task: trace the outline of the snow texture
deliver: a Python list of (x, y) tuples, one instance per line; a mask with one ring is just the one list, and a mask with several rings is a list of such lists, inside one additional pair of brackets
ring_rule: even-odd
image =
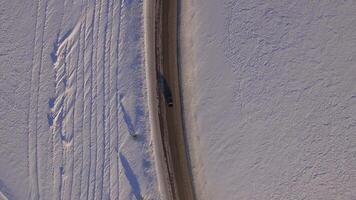
[(143, 0), (38, 0), (34, 1), (12, 0), (2, 0), (0, 11), (0, 147), (0, 199), (150, 199), (159, 199), (153, 151), (151, 144), (150, 126), (148, 116), (145, 63), (144, 57)]
[(237, 199), (241, 200), (278, 199), (303, 200), (301, 199), (346, 200), (356, 199), (356, 1), (350, 0), (341, 1), (275, 0), (182, 0), (180, 7), (180, 59), (184, 106), (185, 128), (187, 135), (195, 187), (198, 199)]

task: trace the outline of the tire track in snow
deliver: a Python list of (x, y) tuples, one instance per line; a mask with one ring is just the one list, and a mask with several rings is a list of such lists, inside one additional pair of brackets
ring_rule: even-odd
[[(52, 111), (54, 117), (54, 121), (52, 129), (53, 133), (53, 149), (54, 159), (53, 168), (54, 172), (53, 176), (54, 180), (53, 186), (55, 199), (60, 199), (63, 197), (70, 198), (73, 172), (74, 158), (74, 147), (73, 142), (75, 129), (74, 120), (77, 91), (77, 75), (78, 67), (77, 69), (79, 51), (76, 50), (79, 42), (77, 39), (79, 31), (81, 27), (79, 22), (79, 25), (65, 35), (60, 41), (59, 47), (56, 54), (59, 57), (54, 65), (56, 84), (55, 88), (56, 92), (55, 104)], [(70, 191), (68, 195), (68, 190)]]
[[(58, 60), (55, 65), (56, 73), (56, 99), (54, 109), (54, 116), (55, 116), (53, 125), (54, 125), (53, 129), (54, 131), (53, 136), (55, 137), (54, 146), (55, 144), (54, 151), (55, 157), (56, 159), (54, 164), (55, 170), (54, 179), (55, 177), (55, 193), (56, 199), (62, 199), (63, 193), (63, 189), (64, 185), (63, 182), (64, 166), (63, 168), (65, 158), (64, 157), (63, 138), (63, 134), (66, 130), (64, 118), (65, 118), (65, 101), (66, 95), (65, 97), (66, 83), (67, 51), (67, 44), (64, 43), (59, 47)], [(63, 53), (61, 52), (63, 48)]]
[(105, 72), (104, 67), (105, 69), (104, 57), (105, 31), (104, 29), (106, 8), (105, 3), (107, 1), (100, 0), (99, 6), (98, 27), (97, 31), (96, 52), (96, 61), (97, 77), (96, 75), (97, 83), (97, 113), (96, 117), (97, 121), (97, 132), (96, 130), (97, 135), (96, 139), (97, 143), (96, 171), (95, 192), (95, 199), (102, 199), (103, 187), (104, 158), (104, 153), (105, 155), (104, 149), (105, 149), (104, 145), (105, 124), (104, 119), (105, 121), (105, 90), (104, 86), (105, 80)]
[(65, 199), (66, 195), (65, 193), (67, 186), (67, 171), (68, 173), (67, 164), (67, 143), (69, 139), (68, 132), (68, 124), (67, 120), (69, 115), (68, 108), (68, 98), (70, 98), (70, 96), (66, 94), (67, 92), (68, 77), (68, 73), (70, 62), (68, 58), (68, 53), (69, 55), (70, 48), (68, 48), (68, 43), (64, 42), (65, 46), (64, 67), (64, 77), (63, 81), (64, 85), (63, 92), (61, 95), (63, 96), (63, 106), (62, 131), (60, 134), (60, 139), (62, 151), (62, 156), (61, 154), (62, 159), (61, 168), (62, 168), (61, 179), (61, 199)]
[(91, 157), (91, 143), (90, 145), (91, 139), (91, 119), (92, 113), (91, 115), (92, 105), (92, 95), (91, 97), (92, 89), (92, 57), (91, 57), (93, 49), (92, 45), (92, 37), (89, 37), (93, 34), (92, 26), (87, 26), (88, 20), (93, 21), (87, 16), (89, 15), (93, 17), (89, 11), (90, 7), (87, 5), (85, 9), (84, 32), (84, 51), (83, 55), (84, 69), (83, 67), (84, 73), (84, 108), (83, 131), (83, 166), (87, 166), (88, 170), (81, 170), (82, 176), (83, 181), (81, 187), (81, 199), (88, 199), (89, 185), (89, 181)]
[[(73, 56), (74, 51), (78, 44), (76, 41), (76, 32), (77, 26), (74, 30), (70, 30), (64, 33), (64, 34), (60, 39), (58, 34), (54, 50), (55, 55), (50, 55), (55, 57), (54, 69), (55, 73), (55, 104), (52, 110), (52, 116), (54, 116), (54, 122), (52, 128), (53, 136), (52, 140), (53, 160), (53, 192), (52, 196), (56, 199), (68, 198), (68, 194), (67, 190), (71, 190), (73, 172), (74, 152), (73, 140), (74, 132), (74, 125), (73, 120), (75, 111), (76, 95), (77, 64), (78, 60), (75, 59), (79, 56)], [(61, 32), (61, 28), (63, 21), (63, 17), (66, 10), (66, 2), (64, 1), (61, 8), (63, 9), (60, 19), (59, 35)]]
[[(80, 191), (81, 185), (80, 186), (81, 176), (77, 184), (77, 177), (75, 180), (73, 176), (82, 172), (82, 160), (78, 159), (77, 157), (81, 158), (83, 153), (80, 148), (83, 144), (81, 133), (83, 129), (83, 123), (81, 120), (80, 116), (84, 110), (82, 102), (77, 100), (78, 96), (83, 96), (82, 90), (79, 88), (84, 84), (82, 80), (84, 75), (83, 70), (83, 59), (79, 59), (84, 56), (81, 50), (82, 37), (81, 36), (83, 28), (83, 20), (81, 17), (79, 21), (76, 25), (69, 33), (65, 34), (65, 38), (62, 38), (57, 53), (58, 59), (55, 64), (56, 78), (56, 101), (54, 109), (54, 114), (55, 118), (53, 127), (55, 139), (55, 145), (54, 152), (57, 158), (53, 167), (59, 169), (55, 175), (55, 193), (56, 199), (72, 199), (72, 197), (74, 182), (76, 182), (76, 187)], [(80, 197), (80, 192), (75, 196)], [(78, 118), (80, 122), (76, 122)], [(74, 166), (80, 166), (79, 168)]]
[[(91, 118), (92, 124), (92, 131), (90, 132), (94, 133), (91, 138), (91, 156), (92, 154), (90, 166), (91, 164), (91, 170), (92, 170), (90, 174), (89, 197), (88, 199), (95, 199), (96, 189), (96, 185), (97, 163), (97, 136), (98, 138), (97, 130), (98, 132), (97, 123), (97, 109), (98, 105), (97, 100), (98, 93), (97, 88), (97, 73), (98, 75), (97, 63), (93, 62), (92, 69), (93, 67), (92, 82), (92, 88), (93, 86), (92, 93), (92, 114)], [(93, 61), (97, 61), (97, 53), (98, 33), (98, 24), (99, 26), (98, 20), (100, 16), (100, 1), (98, 4), (95, 0), (95, 4), (93, 23), (93, 43), (94, 43), (92, 55)]]
[(110, 137), (110, 199), (114, 200), (119, 198), (119, 176), (118, 172), (119, 168), (118, 157), (118, 113), (118, 91), (117, 87), (118, 69), (118, 40), (120, 32), (121, 14), (121, 0), (117, 1), (113, 1), (112, 16), (112, 30), (110, 40), (110, 55), (109, 59), (110, 69), (110, 76), (109, 74), (110, 82), (110, 97), (109, 104), (110, 108), (109, 115), (109, 131), (112, 135)]
[(64, 130), (61, 134), (61, 142), (63, 150), (63, 161), (62, 166), (61, 166), (63, 170), (62, 175), (62, 185), (63, 185), (61, 193), (62, 198), (67, 199), (69, 199), (67, 195), (67, 191), (70, 183), (69, 182), (69, 178), (68, 178), (70, 171), (68, 161), (69, 163), (68, 157), (70, 145), (71, 141), (72, 143), (72, 138), (70, 132), (71, 127), (70, 129), (71, 123), (70, 125), (69, 121), (71, 117), (71, 107), (72, 95), (68, 92), (68, 87), (71, 87), (71, 62), (70, 58), (71, 50), (70, 43), (66, 43), (66, 47), (65, 62), (65, 72), (64, 91), (63, 96), (65, 96), (64, 101), (63, 110), (63, 130)]
[(27, 137), (28, 145), (28, 158), (29, 180), (29, 190), (28, 199), (34, 199), (38, 198), (39, 192), (38, 186), (37, 171), (36, 172), (37, 167), (37, 163), (33, 163), (32, 157), (36, 156), (37, 152), (32, 153), (33, 145), (33, 135), (31, 127), (32, 123), (31, 119), (33, 114), (32, 105), (33, 99), (32, 95), (34, 75), (36, 74), (35, 64), (36, 46), (36, 41), (38, 33), (37, 32), (37, 27), (39, 10), (39, 6), (40, 0), (38, 0), (35, 4), (35, 32), (33, 42), (33, 47), (32, 51), (33, 53), (32, 60), (32, 64), (30, 82), (30, 90), (31, 92), (29, 96), (30, 102), (29, 100), (28, 111), (28, 139)]
[(109, 137), (108, 142), (109, 150), (108, 154), (109, 158), (109, 193), (108, 199), (118, 199), (119, 193), (118, 186), (118, 161), (117, 157), (118, 141), (118, 125), (117, 127), (118, 120), (117, 107), (118, 103), (117, 99), (118, 95), (117, 90), (117, 71), (118, 67), (116, 54), (118, 46), (118, 40), (114, 36), (119, 37), (119, 31), (117, 31), (117, 26), (120, 22), (120, 18), (117, 21), (116, 16), (120, 16), (121, 6), (121, 0), (118, 4), (119, 11), (117, 13), (116, 10), (115, 2), (111, 0), (111, 5), (110, 18), (111, 22), (109, 26), (111, 28), (110, 33), (110, 37), (108, 43), (108, 48), (109, 56), (108, 61), (109, 77), (108, 81), (109, 89), (109, 95), (108, 102), (109, 100), (108, 115), (108, 127)]
[[(119, 89), (118, 76), (124, 75), (134, 75), (127, 86), (119, 86), (125, 89), (120, 91), (125, 95), (127, 89), (135, 88), (131, 95), (136, 95), (139, 100), (135, 100), (133, 112), (145, 112), (142, 105), (144, 97), (140, 74), (143, 69), (138, 67), (141, 57), (128, 58), (134, 51), (139, 50), (140, 39), (132, 39), (133, 44), (120, 41), (130, 34), (137, 34), (133, 30), (139, 22), (136, 14), (131, 18), (131, 12), (126, 12), (122, 23), (122, 7), (122, 1), (104, 0), (82, 1), (83, 7), (79, 15), (79, 19), (69, 31), (65, 32), (67, 14), (71, 9), (73, 2), (55, 4), (51, 1), (38, 0), (36, 10), (36, 24), (33, 51), (33, 63), (31, 75), (31, 91), (28, 121), (29, 137), (28, 141), (29, 157), (30, 188), (29, 199), (47, 198), (47, 188), (51, 188), (53, 199), (118, 199), (121, 191), (119, 187), (120, 165), (118, 156), (119, 146)], [(40, 128), (41, 116), (40, 103), (44, 93), (43, 87), (40, 83), (45, 81), (44, 73), (46, 64), (47, 40), (51, 33), (50, 28), (46, 28), (47, 20), (51, 21), (52, 9), (62, 8), (58, 14), (61, 27), (57, 27), (58, 36), (52, 54), (55, 88), (53, 106), (50, 106), (51, 112), (48, 119), (52, 136), (52, 177), (44, 177), (46, 165), (40, 166), (45, 159), (42, 155), (46, 153), (43, 142), (43, 137), (36, 134), (44, 134)], [(145, 145), (133, 159), (139, 159), (148, 155)], [(136, 125), (144, 118), (139, 116), (133, 118), (137, 131), (141, 131), (141, 125)], [(141, 170), (140, 160), (138, 166), (132, 166), (132, 170)], [(120, 39), (121, 28), (123, 22), (125, 31)], [(120, 48), (128, 48), (131, 50), (120, 52)], [(135, 142), (138, 146), (146, 144)], [(131, 186), (124, 186), (126, 191)], [(133, 56), (140, 56), (139, 52)], [(120, 68), (126, 68), (120, 72)], [(52, 181), (48, 187), (48, 181)], [(123, 144), (129, 140), (124, 140)]]
[(103, 192), (102, 199), (109, 199), (110, 197), (110, 140), (110, 129), (109, 131), (110, 124), (109, 115), (110, 103), (109, 99), (110, 85), (110, 50), (111, 34), (112, 22), (111, 24), (112, 16), (112, 1), (108, 0), (106, 6), (106, 16), (104, 32), (105, 36), (104, 42), (104, 68), (105, 66), (104, 73), (104, 87), (105, 91), (104, 102), (104, 114), (105, 112), (104, 121), (104, 169), (103, 176), (104, 174), (103, 181)]
[[(79, 180), (78, 182), (78, 186), (75, 185), (74, 191), (75, 191), (74, 195), (73, 195), (75, 199), (80, 199), (82, 192), (83, 181), (84, 159), (84, 124), (85, 114), (84, 110), (85, 98), (85, 76), (84, 66), (85, 58), (84, 60), (85, 44), (85, 40), (86, 18), (86, 7), (84, 13), (85, 17), (83, 21), (80, 34), (81, 34), (80, 46), (79, 51), (80, 49), (80, 59), (79, 66), (81, 73), (79, 79), (80, 85), (80, 89), (78, 95), (80, 97), (80, 101), (83, 102), (80, 106), (80, 111), (78, 111), (78, 113), (76, 117), (77, 118), (81, 117), (81, 121), (79, 122), (80, 126), (77, 131), (79, 136), (79, 131), (80, 133), (80, 138), (81, 142), (80, 151), (81, 156), (80, 157), (79, 174), (75, 173)], [(85, 1), (82, 1), (82, 6), (84, 5), (83, 2)]]
[(65, 189), (65, 199), (72, 199), (71, 196), (73, 184), (74, 163), (74, 159), (75, 135), (75, 120), (74, 116), (76, 109), (76, 107), (77, 83), (78, 60), (79, 54), (77, 49), (79, 44), (80, 38), (79, 32), (80, 28), (78, 29), (74, 29), (72, 33), (69, 37), (70, 48), (68, 56), (69, 56), (68, 73), (68, 86), (66, 89), (67, 103), (68, 107), (66, 113), (66, 124), (68, 125), (67, 129), (65, 133), (67, 135), (64, 146), (66, 155), (65, 172), (66, 175), (65, 180), (67, 182), (67, 186)]
[[(59, 159), (61, 153), (58, 151), (59, 145), (60, 147), (58, 136), (60, 133), (57, 126), (56, 126), (54, 122), (52, 122), (51, 132), (52, 132), (52, 167), (52, 197), (55, 199), (60, 199), (60, 192), (61, 174), (60, 169), (61, 161), (57, 159)], [(66, 0), (63, 0), (60, 8), (59, 8), (62, 12), (60, 15), (60, 24), (59, 26), (57, 38), (55, 42), (53, 51), (51, 55), (52, 59), (52, 62), (56, 62), (54, 64), (54, 70), (55, 72), (54, 76), (55, 82), (55, 98), (53, 104), (55, 104), (59, 93), (57, 88), (58, 84), (58, 76), (56, 66), (58, 63), (58, 53), (59, 53), (58, 49), (60, 44), (60, 40), (59, 35), (60, 34), (62, 30), (63, 18), (65, 10), (65, 4)], [(56, 119), (58, 114), (58, 110), (56, 110), (57, 106), (53, 105), (54, 106), (50, 108), (51, 110), (52, 120)]]
[[(31, 77), (31, 91), (29, 117), (29, 174), (30, 180), (29, 191), (30, 189), (29, 199), (40, 199), (42, 191), (41, 188), (43, 184), (40, 183), (38, 159), (38, 121), (39, 115), (38, 111), (41, 79), (41, 75), (43, 60), (42, 62), (43, 52), (43, 46), (46, 21), (47, 21), (47, 1), (44, 2), (44, 7), (42, 1), (38, 1), (37, 3), (35, 35), (34, 53), (32, 70)], [(41, 32), (37, 31), (41, 28)], [(38, 16), (44, 16), (41, 18)], [(39, 22), (39, 18), (41, 21)]]
[[(43, 11), (43, 17), (41, 23), (41, 27), (42, 29), (40, 37), (41, 43), (40, 49), (38, 77), (36, 105), (36, 146), (37, 150), (36, 151), (37, 155), (36, 157), (38, 178), (39, 198), (41, 199), (45, 199), (51, 194), (48, 187), (46, 182), (49, 181), (47, 170), (48, 171), (47, 161), (48, 161), (44, 155), (47, 155), (46, 152), (48, 150), (43, 143), (48, 141), (47, 139), (43, 139), (43, 127), (40, 120), (42, 115), (42, 110), (40, 110), (40, 99), (41, 89), (45, 90), (43, 86), (44, 81), (42, 80), (43, 74), (46, 70), (45, 68), (46, 64), (46, 56), (45, 43), (46, 37), (48, 33), (46, 29), (48, 22), (48, 1), (50, 0), (45, 0), (42, 7)], [(45, 93), (43, 91), (42, 96), (42, 100)]]
[[(78, 71), (76, 82), (76, 86), (77, 90), (76, 97), (77, 100), (75, 106), (76, 107), (74, 115), (74, 134), (75, 132), (74, 139), (74, 163), (73, 170), (74, 168), (74, 173), (73, 177), (77, 177), (73, 179), (73, 187), (71, 195), (73, 199), (79, 199), (81, 191), (82, 174), (81, 173), (83, 169), (83, 120), (84, 118), (83, 113), (84, 107), (83, 109), (84, 103), (83, 104), (84, 95), (83, 91), (84, 87), (83, 76), (84, 76), (83, 65), (83, 38), (84, 28), (83, 21), (80, 24), (80, 31), (78, 34), (78, 49), (77, 47), (78, 54), (78, 58), (77, 73)], [(76, 121), (77, 118), (80, 121)], [(81, 12), (82, 14), (82, 9)]]
[[(91, 99), (88, 98), (87, 85), (90, 78), (90, 70), (88, 70), (88, 63), (86, 63), (87, 42), (87, 25), (88, 5), (87, 7), (88, 2), (85, 0), (84, 20), (83, 37), (83, 51), (82, 55), (83, 63), (83, 86), (82, 84), (83, 90), (83, 106), (82, 133), (82, 165), (81, 163), (82, 168), (80, 176), (81, 176), (80, 197), (82, 200), (85, 195), (87, 197), (87, 189), (88, 182), (89, 172), (88, 165), (83, 164), (85, 163), (89, 163), (90, 155), (90, 151), (88, 151), (89, 147), (90, 147), (89, 143), (90, 143), (90, 120), (85, 120), (90, 117), (90, 103)], [(85, 129), (86, 125), (89, 128)], [(88, 170), (82, 170), (84, 169), (88, 169)], [(88, 99), (90, 100), (88, 103)], [(89, 106), (89, 110), (88, 112), (88, 108)], [(86, 166), (85, 168), (83, 167)]]
[(101, 122), (102, 114), (102, 104), (101, 106), (102, 97), (101, 92), (103, 91), (101, 85), (102, 67), (99, 62), (100, 57), (99, 53), (100, 51), (99, 47), (100, 29), (102, 10), (102, 0), (95, 6), (97, 6), (97, 15), (95, 18), (94, 28), (95, 36), (94, 34), (95, 40), (94, 59), (96, 62), (94, 65), (95, 73), (94, 86), (96, 96), (95, 111), (94, 117), (95, 121), (95, 156), (94, 169), (93, 179), (94, 177), (93, 186), (93, 194), (92, 199), (100, 199), (101, 193), (102, 178), (101, 171), (101, 151), (100, 153), (101, 145), (101, 134), (102, 120)]
[[(63, 126), (60, 132), (59, 144), (61, 149), (59, 153), (60, 161), (54, 165), (54, 169), (58, 167), (59, 169), (59, 174), (60, 178), (55, 180), (59, 181), (60, 188), (56, 193), (57, 198), (71, 199), (73, 183), (74, 167), (75, 156), (74, 153), (75, 141), (74, 137), (76, 136), (75, 131), (76, 131), (74, 119), (75, 119), (76, 108), (77, 88), (78, 65), (79, 51), (78, 47), (80, 40), (78, 33), (80, 33), (81, 25), (81, 19), (74, 29), (67, 31), (57, 43), (60, 47), (57, 52), (57, 56), (60, 55), (59, 59), (64, 59), (64, 69), (63, 88), (61, 92), (65, 92), (57, 94), (57, 99), (63, 102), (61, 109), (62, 111), (62, 116), (58, 119), (62, 121), (59, 124)], [(63, 13), (66, 12), (66, 1), (63, 2)], [(65, 52), (62, 56), (61, 47), (61, 46), (65, 45)], [(61, 17), (61, 26), (62, 26), (64, 13)]]
[(83, 137), (86, 139), (86, 146), (85, 150), (84, 159), (82, 159), (86, 161), (86, 166), (88, 166), (88, 170), (84, 171), (82, 178), (86, 181), (82, 184), (81, 195), (81, 199), (89, 199), (91, 177), (92, 169), (92, 165), (91, 167), (93, 161), (92, 156), (92, 132), (93, 126), (92, 122), (93, 104), (93, 55), (94, 45), (93, 47), (94, 39), (94, 28), (95, 6), (94, 1), (93, 4), (89, 4), (86, 8), (85, 23), (85, 48), (86, 50), (84, 56), (84, 68), (85, 72), (84, 76), (85, 80), (84, 91), (85, 93), (84, 98), (88, 100), (84, 100), (85, 105), (84, 106), (84, 113), (86, 113), (83, 124), (86, 125), (82, 132), (87, 133), (87, 137)]

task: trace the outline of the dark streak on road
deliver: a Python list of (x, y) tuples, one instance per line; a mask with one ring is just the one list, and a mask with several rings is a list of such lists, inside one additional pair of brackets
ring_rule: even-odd
[[(177, 0), (156, 0), (155, 38), (155, 57), (156, 61), (157, 85), (164, 83), (166, 85), (158, 87), (157, 88), (159, 96), (159, 118), (162, 142), (163, 144), (164, 158), (167, 165), (168, 176), (170, 185), (169, 190), (173, 200), (195, 200), (194, 195), (188, 162), (182, 123), (182, 115), (180, 98), (179, 75), (177, 60)], [(162, 90), (161, 88), (169, 88), (169, 96), (167, 99), (167, 92)], [(173, 106), (166, 100), (168, 99), (172, 99)], [(164, 81), (161, 80), (163, 76)]]

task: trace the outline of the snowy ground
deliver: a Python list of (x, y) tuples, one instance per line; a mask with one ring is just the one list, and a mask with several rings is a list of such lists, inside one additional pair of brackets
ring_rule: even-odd
[(143, 2), (139, 0), (40, 0), (34, 1), (12, 0), (2, 0), (0, 11), (0, 143), (0, 198), (21, 199), (159, 199), (148, 115), (147, 95), (144, 63), (143, 32)]
[(267, 0), (182, 0), (181, 9), (180, 56), (181, 60), (185, 121), (195, 184), (198, 199), (288, 199), (299, 200), (303, 199), (346, 200), (356, 199), (356, 2), (351, 0), (339, 1), (313, 1), (303, 0), (297, 1)]
[[(180, 60), (184, 106), (184, 117), (195, 188), (198, 199), (327, 199), (356, 199), (356, 4), (353, 0), (338, 1), (226, 0), (182, 0), (180, 7)], [(1, 0), (0, 13), (0, 199), (160, 199), (150, 131), (153, 119), (148, 120), (148, 98), (144, 63), (143, 0)]]

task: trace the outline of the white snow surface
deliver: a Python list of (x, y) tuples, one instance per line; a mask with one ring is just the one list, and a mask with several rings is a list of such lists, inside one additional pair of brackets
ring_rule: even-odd
[(332, 200), (349, 200), (356, 199), (356, 1), (260, 0), (182, 0), (180, 6), (180, 61), (184, 106), (184, 118), (195, 188), (198, 199), (213, 200), (222, 199), (251, 200), (271, 199), (290, 200), (315, 199)]
[(34, 1), (12, 0), (2, 0), (0, 11), (0, 186), (0, 199), (159, 199), (149, 121), (144, 53), (143, 0), (38, 0)]

